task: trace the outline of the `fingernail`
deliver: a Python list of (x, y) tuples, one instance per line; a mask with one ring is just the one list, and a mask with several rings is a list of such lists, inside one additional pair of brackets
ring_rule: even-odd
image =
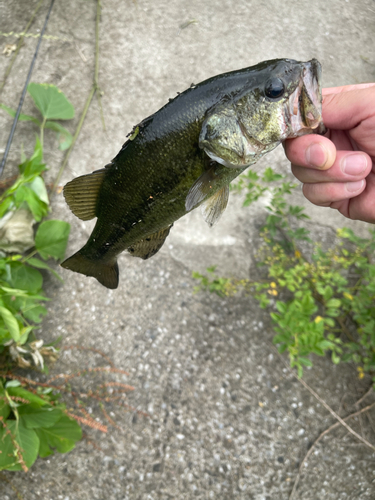
[(324, 146), (319, 143), (312, 143), (307, 149), (305, 154), (306, 160), (309, 165), (313, 167), (322, 168), (324, 167), (327, 161), (328, 157), (327, 152)]
[(344, 173), (350, 175), (358, 175), (362, 173), (366, 169), (367, 165), (367, 157), (362, 154), (355, 153), (345, 156), (342, 160), (341, 166)]
[(355, 192), (360, 190), (363, 186), (365, 181), (364, 180), (360, 180), (360, 181), (346, 183), (346, 187), (347, 191), (351, 192)]

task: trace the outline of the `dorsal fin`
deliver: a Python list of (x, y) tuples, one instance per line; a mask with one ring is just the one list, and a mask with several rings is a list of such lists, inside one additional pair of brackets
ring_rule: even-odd
[(170, 226), (150, 235), (145, 238), (140, 240), (133, 245), (127, 249), (132, 256), (140, 257), (145, 260), (151, 257), (157, 253), (164, 244), (165, 240), (168, 235), (173, 224)]
[(66, 184), (63, 191), (66, 202), (73, 213), (82, 220), (89, 220), (96, 217), (96, 208), (99, 191), (106, 173), (106, 169), (102, 169), (76, 178)]
[(225, 210), (228, 202), (229, 194), (229, 187), (230, 186), (226, 185), (218, 191), (212, 196), (203, 202), (201, 206), (201, 211), (204, 219), (210, 227), (217, 223), (221, 216)]

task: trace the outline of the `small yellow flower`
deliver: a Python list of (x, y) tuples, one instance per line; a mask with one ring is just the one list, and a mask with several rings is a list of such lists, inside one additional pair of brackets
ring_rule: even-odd
[(271, 288), (276, 288), (277, 286), (275, 282), (271, 282), (270, 285)]
[(278, 294), (277, 290), (273, 289), (269, 289), (268, 292), (270, 295), (277, 296)]
[(358, 377), (359, 379), (363, 379), (365, 375), (364, 372), (363, 368), (361, 367), (357, 367), (358, 373)]
[(320, 316), (317, 316), (314, 320), (314, 322), (318, 324), (319, 323), (324, 319)]
[(345, 297), (350, 300), (353, 300), (353, 296), (350, 294), (346, 292), (343, 293), (344, 297)]
[(295, 256), (296, 258), (300, 258), (301, 257), (301, 253), (297, 250), (295, 250)]

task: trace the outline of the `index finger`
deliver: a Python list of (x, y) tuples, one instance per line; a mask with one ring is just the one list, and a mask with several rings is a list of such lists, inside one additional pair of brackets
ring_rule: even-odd
[(345, 130), (350, 130), (360, 123), (366, 120), (373, 118), (375, 123), (375, 84), (363, 84), (354, 86), (338, 87), (331, 89), (333, 92), (323, 94), (323, 105), (322, 109), (323, 117), (323, 121), (326, 127), (330, 129)]
[(322, 94), (323, 96), (331, 94), (337, 94), (343, 92), (368, 88), (374, 86), (375, 86), (375, 83), (364, 83), (362, 84), (356, 84), (341, 86), (336, 87), (324, 88), (322, 90)]

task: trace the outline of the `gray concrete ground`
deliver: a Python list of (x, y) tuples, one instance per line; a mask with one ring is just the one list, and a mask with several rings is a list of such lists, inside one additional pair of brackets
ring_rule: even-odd
[[(288, 498), (300, 463), (314, 439), (335, 420), (292, 376), (269, 345), (273, 333), (267, 314), (251, 299), (241, 296), (223, 300), (210, 294), (193, 294), (192, 272), (217, 263), (219, 272), (242, 277), (254, 276), (253, 247), (257, 240), (257, 228), (266, 219), (262, 203), (249, 209), (241, 208), (241, 198), (233, 196), (220, 223), (210, 231), (197, 212), (177, 222), (161, 252), (146, 262), (123, 255), (119, 260), (121, 279), (118, 291), (106, 290), (94, 280), (62, 270), (63, 284), (50, 277), (45, 290), (52, 298), (40, 336), (49, 341), (62, 334), (62, 345), (78, 344), (99, 349), (131, 375), (115, 379), (135, 386), (128, 403), (149, 413), (150, 418), (112, 408), (121, 431), (112, 427), (108, 434), (88, 432), (102, 452), (83, 440), (71, 453), (37, 461), (29, 473), (6, 473), (25, 500), (213, 499), (283, 500)], [(306, 60), (315, 57), (322, 62), (324, 87), (375, 80), (375, 2), (371, 0), (291, 0), (215, 0), (203, 2), (196, 0), (103, 0), (100, 28), (100, 85), (107, 132), (103, 132), (97, 100), (93, 104), (61, 182), (102, 167), (116, 154), (133, 125), (156, 110), (179, 91), (210, 76), (272, 58), (285, 57)], [(93, 81), (95, 2), (86, 0), (56, 1), (46, 33), (59, 38), (44, 40), (31, 81), (54, 83), (66, 93), (78, 113), (68, 126), (73, 132)], [(324, 438), (307, 462), (295, 497), (302, 500), (375, 499), (375, 455), (340, 427)], [(354, 367), (346, 365), (333, 366), (329, 359), (315, 359), (313, 368), (305, 372), (305, 379), (341, 416), (355, 410), (353, 406), (370, 385), (370, 379), (358, 380)], [(0, 98), (1, 102), (16, 107), (36, 43), (35, 38), (27, 38)], [(0, 32), (22, 31), (38, 1), (34, 0), (0, 0)], [(72, 224), (68, 254), (83, 246), (92, 226), (73, 217), (60, 194), (53, 202), (53, 214)], [(331, 239), (335, 228), (350, 223), (332, 211), (306, 205), (317, 240)], [(64, 351), (52, 373), (71, 373), (85, 366), (103, 365), (103, 360), (83, 351)], [(4, 177), (14, 171), (22, 144), (29, 154), (34, 146), (29, 124), (19, 123)], [(45, 141), (50, 180), (55, 176), (62, 157), (51, 134)], [(290, 170), (281, 148), (266, 157), (259, 166), (276, 165), (285, 172)], [(0, 113), (0, 147), (3, 151), (12, 119)], [(374, 443), (375, 435), (366, 417), (351, 424)], [(0, 482), (1, 500), (13, 500), (17, 496), (8, 483)], [(46, 2), (30, 31), (36, 34), (41, 27), (48, 7)], [(1, 50), (14, 39), (0, 36)], [(9, 59), (0, 56), (1, 76)], [(351, 223), (359, 231), (365, 231), (365, 223)], [(180, 26), (193, 18), (196, 22), (181, 30)], [(25, 102), (24, 113), (31, 110), (30, 101)]]

